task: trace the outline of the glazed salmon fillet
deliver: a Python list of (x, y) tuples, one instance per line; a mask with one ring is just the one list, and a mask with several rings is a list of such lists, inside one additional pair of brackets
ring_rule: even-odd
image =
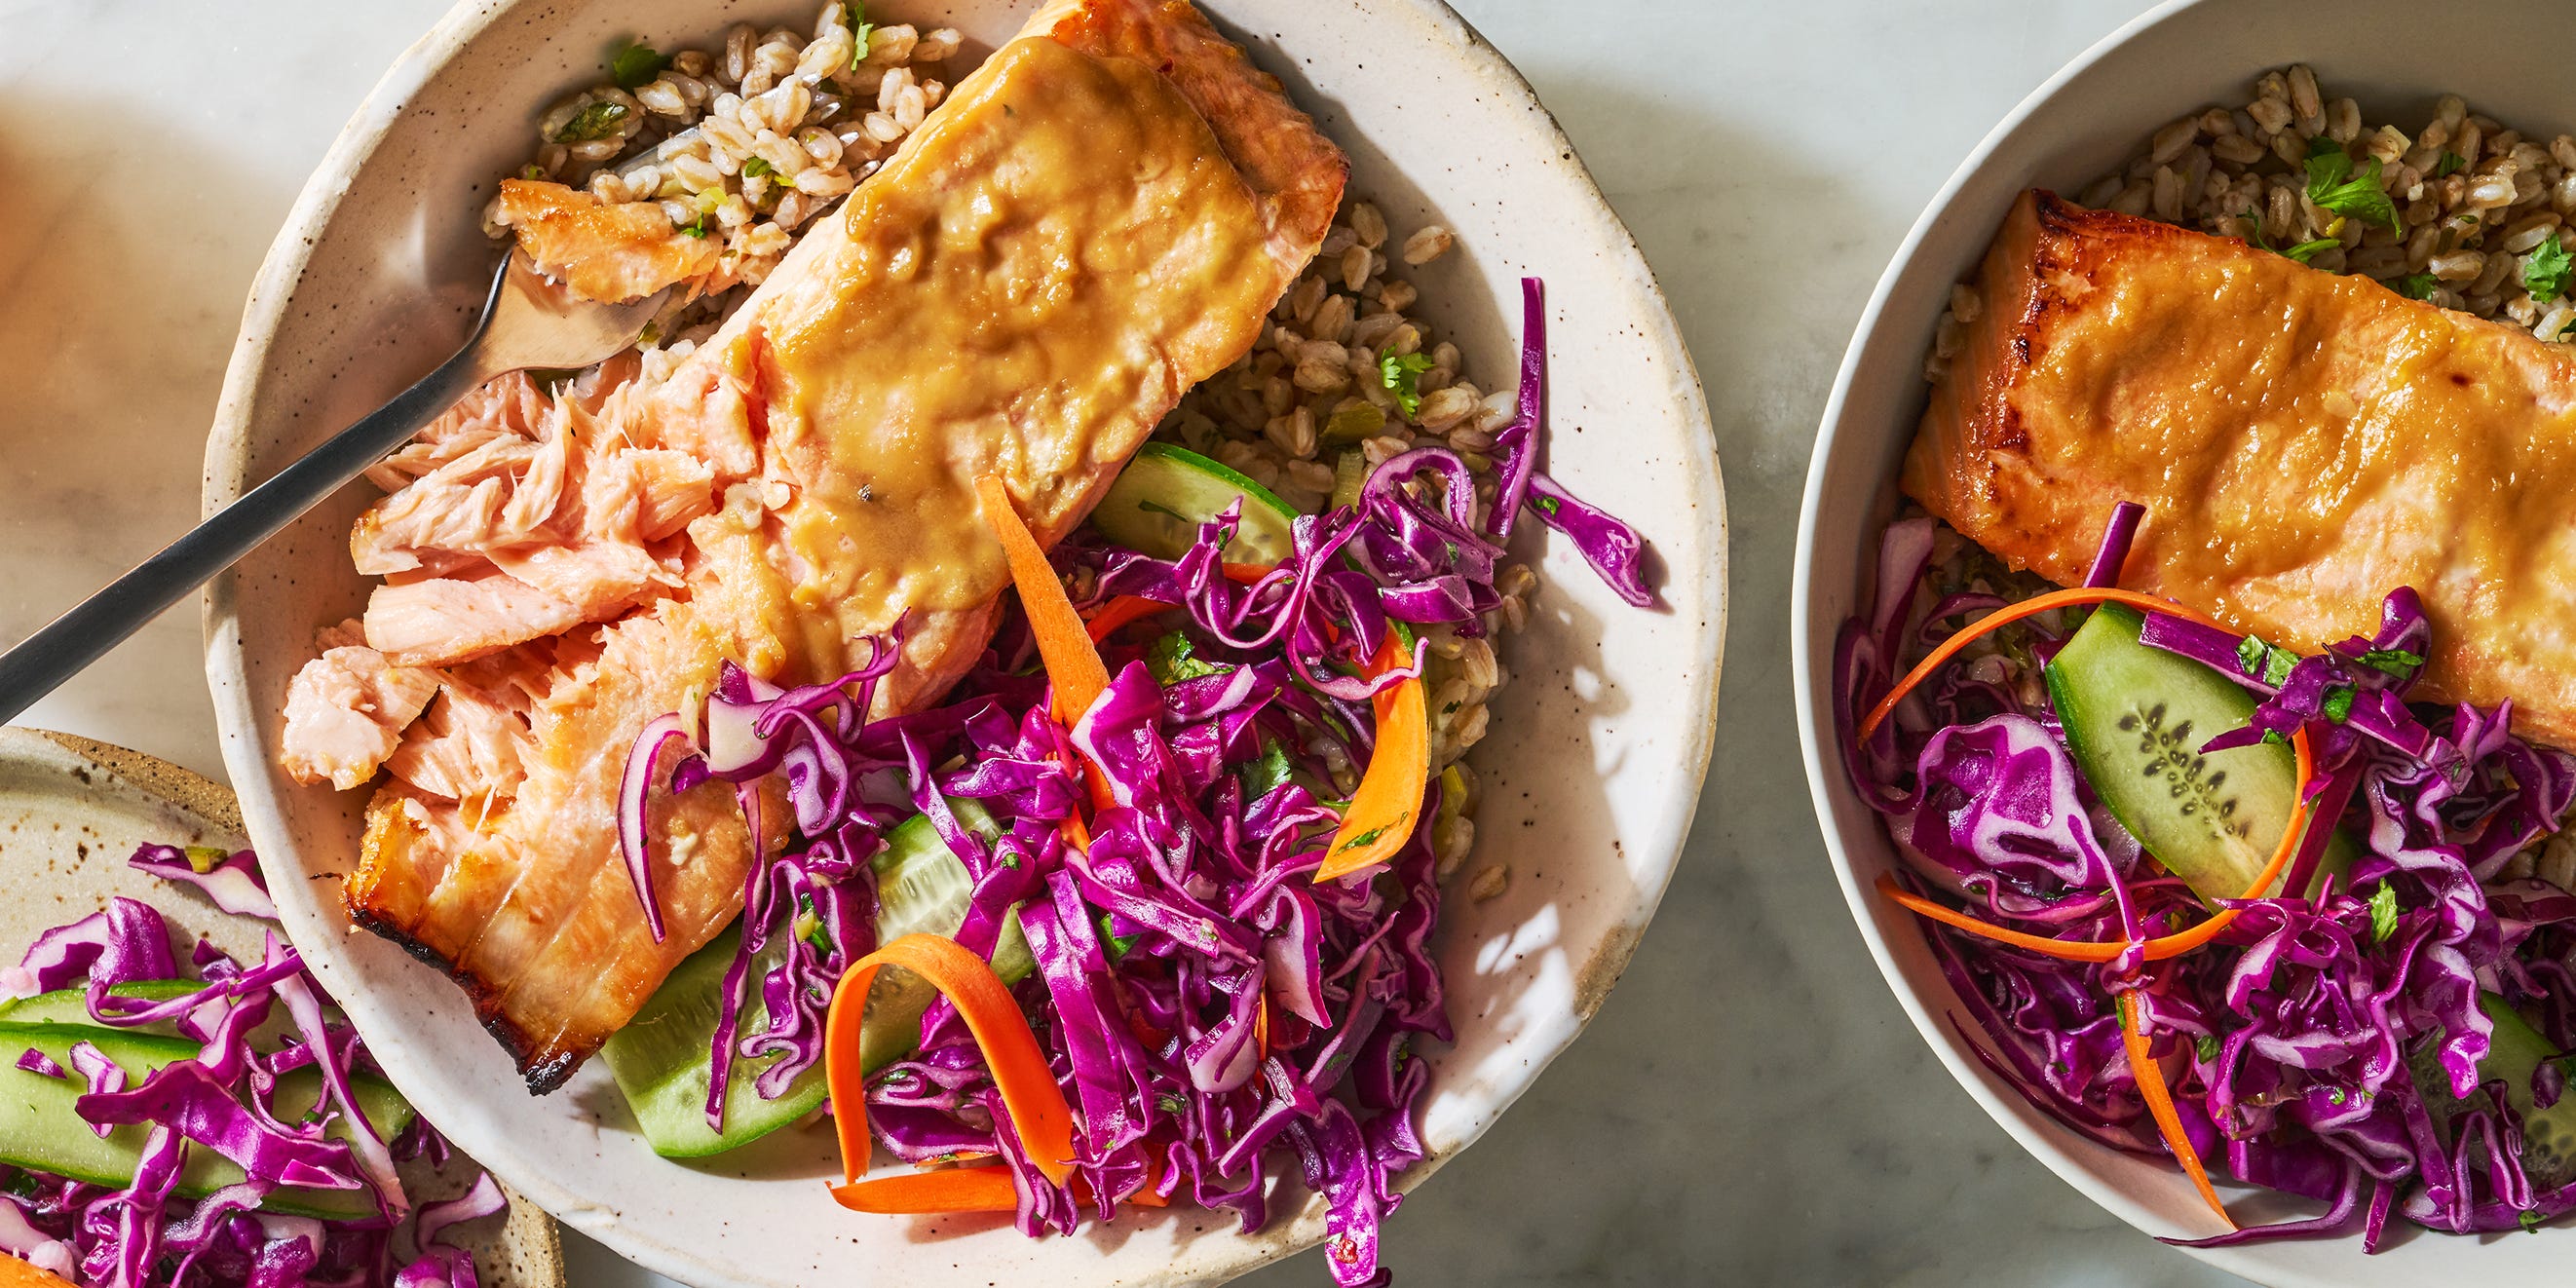
[(2082, 581), (2115, 503), (2136, 500), (2148, 510), (2120, 584), (2200, 609), (2232, 627), (2308, 652), (2376, 628), (2382, 596), (2402, 585), (2422, 594), (2436, 642), (2419, 696), (2493, 706), (2512, 699), (2517, 733), (2576, 749), (2576, 472), (2576, 354), (2517, 329), (2407, 299), (2369, 279), (2325, 273), (2240, 242), (2081, 207), (2036, 191), (2018, 201), (1981, 268), (1982, 307), (1936, 388), (1901, 475), (1904, 492), (2007, 563), (2070, 586)]
[(523, 469), (476, 502), (496, 518), (465, 533), (361, 522), (357, 545), (419, 566), (393, 570), (364, 623), (378, 658), (344, 653), (340, 690), (418, 695), (399, 668), (430, 676), (439, 695), (400, 732), (345, 896), (354, 919), (450, 972), (538, 1093), (556, 1089), (691, 954), (737, 915), (752, 854), (785, 838), (752, 835), (728, 787), (714, 782), (651, 804), (651, 860), (668, 937), (653, 940), (617, 849), (615, 818), (621, 765), (648, 721), (694, 707), (727, 659), (782, 685), (827, 681), (867, 660), (871, 639), (901, 626), (900, 659), (876, 691), (875, 716), (932, 704), (984, 650), (1010, 577), (974, 493), (978, 475), (997, 474), (1029, 528), (1050, 545), (1078, 524), (1182, 393), (1250, 350), (1273, 304), (1315, 253), (1339, 205), (1347, 163), (1268, 78), (1181, 0), (1068, 0), (1050, 5), (957, 87), (891, 159), (814, 228), (715, 334), (660, 381), (599, 379), (552, 407), (476, 408), (398, 461), (407, 477), (479, 486), (472, 451), (525, 455), (560, 420), (566, 482), (539, 484), (582, 499), (584, 524), (530, 546), (488, 541), (532, 475)]

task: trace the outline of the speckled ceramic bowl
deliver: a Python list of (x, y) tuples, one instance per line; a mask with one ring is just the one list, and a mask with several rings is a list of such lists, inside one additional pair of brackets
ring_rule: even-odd
[[(135, 869), (127, 861), (140, 845), (151, 843), (239, 848), (243, 843), (241, 817), (233, 793), (195, 773), (142, 753), (65, 734), (8, 725), (0, 728), (0, 873), (13, 897), (0, 904), (0, 960), (13, 961), (46, 929), (90, 915), (121, 895), (159, 908), (184, 943), (201, 936), (240, 959), (256, 959), (262, 951), (267, 923), (224, 913), (197, 893)], [(564, 1276), (558, 1235), (551, 1220), (533, 1205), (516, 1203), (503, 1220), (471, 1222), (454, 1236), (475, 1258), (481, 1282), (494, 1288), (562, 1288)], [(452, 1165), (444, 1178), (420, 1164), (405, 1164), (403, 1179), (418, 1201), (452, 1196), (464, 1189), (472, 1173)]]
[[(1676, 863), (1710, 750), (1726, 584), (1723, 502), (1703, 398), (1666, 306), (1638, 252), (1529, 88), (1500, 56), (1436, 0), (1215, 0), (1210, 9), (1352, 154), (1354, 191), (1373, 195), (1401, 228), (1437, 220), (1458, 232), (1461, 249), (1421, 274), (1426, 307), (1489, 384), (1510, 378), (1520, 273), (1544, 276), (1551, 310), (1553, 471), (1577, 491), (1638, 523), (1662, 554), (1664, 610), (1639, 613), (1608, 594), (1565, 543), (1526, 537), (1544, 572), (1532, 628), (1505, 650), (1514, 673), (1476, 760), (1489, 785), (1479, 862), (1509, 865), (1509, 890), (1486, 904), (1457, 898), (1440, 931), (1458, 1043), (1438, 1054), (1423, 1125), (1433, 1156), (1408, 1185), (1473, 1141), (1580, 1030), (1625, 965)], [(823, 1133), (797, 1133), (695, 1168), (651, 1156), (603, 1070), (591, 1067), (553, 1097), (531, 1099), (453, 985), (385, 942), (349, 931), (334, 878), (353, 863), (364, 796), (295, 786), (273, 763), (282, 697), (317, 628), (358, 610), (366, 589), (349, 567), (345, 535), (368, 490), (354, 487), (217, 583), (208, 618), (208, 663), (231, 773), (293, 933), (365, 1031), (392, 1078), (458, 1143), (563, 1220), (646, 1265), (695, 1283), (1181, 1283), (1219, 1280), (1320, 1238), (1321, 1206), (1290, 1186), (1267, 1229), (1247, 1237), (1194, 1210), (1135, 1215), (1072, 1238), (1027, 1242), (999, 1221), (860, 1218), (831, 1205), (821, 1179), (834, 1169)], [(426, 371), (460, 336), (494, 259), (475, 222), (492, 181), (523, 159), (540, 108), (590, 78), (620, 40), (710, 41), (735, 19), (809, 22), (809, 5), (692, 0), (496, 0), (462, 6), (394, 66), (307, 187), (256, 283), (209, 452), (207, 503), (218, 504)], [(1025, 5), (882, 0), (873, 17), (958, 26), (986, 49), (1018, 29)]]
[[(2123, 1219), (2152, 1234), (2195, 1238), (2218, 1230), (2191, 1185), (2167, 1162), (2117, 1153), (2067, 1130), (1989, 1072), (1949, 1020), (1958, 1006), (1911, 916), (1877, 895), (1871, 884), (1898, 861), (1883, 828), (1849, 783), (1836, 752), (1829, 681), (1836, 629), (1863, 599), (1879, 533), (1895, 507), (1894, 477), (1927, 399), (1921, 367), (1950, 288), (1978, 261), (2018, 192), (2035, 184), (2069, 192), (2118, 165), (2159, 126), (2213, 103), (2241, 105), (2262, 71), (2304, 61), (2337, 93), (2358, 97), (2366, 119), (2425, 120), (2441, 93), (2465, 93), (2474, 110), (2536, 133), (2576, 128), (2576, 104), (2555, 46), (2504, 34), (2554, 29), (2564, 10), (2541, 0), (2475, 0), (2442, 8), (2440, 22), (2475, 36), (2475, 66), (2392, 34), (2418, 29), (2426, 11), (2398, 0), (2349, 0), (2326, 17), (2298, 0), (2185, 0), (2153, 10), (2074, 61), (1999, 124), (1926, 209), (1879, 283), (1846, 356), (1822, 422), (1803, 507), (1792, 621), (1800, 731), (1820, 822), (1855, 919), (1889, 984), (1950, 1071), (2002, 1127), (2061, 1177)], [(2553, 1228), (2540, 1237), (2457, 1238), (2403, 1231), (2380, 1256), (2364, 1257), (2358, 1238), (2265, 1244), (2194, 1254), (2261, 1283), (2335, 1288), (2561, 1277), (2576, 1233)], [(2318, 1208), (2232, 1185), (2221, 1186), (2239, 1220), (2261, 1221)]]

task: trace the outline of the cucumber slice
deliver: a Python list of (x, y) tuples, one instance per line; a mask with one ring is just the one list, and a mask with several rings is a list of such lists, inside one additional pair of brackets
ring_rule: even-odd
[[(89, 1013), (85, 990), (74, 988), (44, 993), (0, 1004), (0, 1023), (13, 1024), (53, 1023), (78, 1025), (91, 1028), (106, 1028)], [(151, 980), (111, 986), (110, 995), (158, 1003), (203, 990), (207, 985), (199, 980)], [(178, 1037), (175, 1025), (163, 1023), (112, 1031), (134, 1032)]]
[[(2048, 688), (2073, 757), (2096, 794), (2151, 855), (2205, 899), (2238, 899), (2268, 863), (2289, 818), (2298, 785), (2295, 756), (2287, 746), (2262, 744), (2205, 754), (2198, 750), (2211, 736), (2249, 724), (2257, 703), (2252, 694), (2209, 667), (2138, 642), (2144, 617), (2123, 605), (2102, 605), (2045, 667)], [(2319, 865), (2319, 878), (2345, 870), (2356, 849), (2347, 837), (2336, 835)]]
[(1291, 525), (1299, 513), (1259, 483), (1211, 459), (1168, 443), (1148, 443), (1136, 453), (1091, 515), (1090, 524), (1115, 543), (1158, 558), (1177, 559), (1193, 546), (1200, 525), (1213, 519), (1238, 497), (1242, 498), (1241, 524), (1224, 552), (1228, 561), (1272, 565), (1284, 562), (1293, 552)]
[[(2521, 1117), (2524, 1137), (2522, 1161), (2536, 1190), (2554, 1190), (2576, 1179), (2576, 1095), (2563, 1095), (2547, 1109), (2534, 1108), (2530, 1081), (2541, 1063), (2558, 1057), (2558, 1051), (2499, 995), (2482, 993), (2479, 1002), (2493, 1024), (2490, 1052), (2477, 1066), (2481, 1083), (2502, 1079), (2507, 1086), (2507, 1099)], [(2465, 1109), (2486, 1107), (2489, 1099), (2482, 1090), (2465, 1102), (2452, 1095), (2449, 1080), (2434, 1054), (2436, 1043), (2424, 1041), (2409, 1056), (2410, 1070), (2441, 1138), (2449, 1143), (2451, 1117)]]
[[(738, 926), (692, 955), (673, 972), (632, 1021), (609, 1039), (602, 1054), (653, 1150), (664, 1157), (699, 1158), (735, 1149), (799, 1120), (821, 1105), (828, 1091), (820, 1062), (796, 1078), (779, 1098), (765, 1101), (751, 1084), (775, 1059), (736, 1059), (730, 1076), (723, 1132), (711, 1129), (704, 1114), (712, 1073), (710, 1056), (724, 974), (739, 944)], [(880, 943), (915, 931), (953, 936), (965, 914), (972, 887), (963, 864), (950, 852), (927, 816), (915, 816), (887, 833), (887, 848), (871, 862), (878, 884), (879, 914), (875, 929)], [(864, 1068), (870, 1073), (909, 1052), (917, 1041), (920, 1018), (937, 994), (928, 984), (899, 969), (881, 970), (872, 991), (861, 1042)], [(767, 1024), (757, 982), (788, 951), (784, 941), (774, 941), (754, 963), (739, 1015), (738, 1032), (749, 1035)], [(992, 964), (1005, 983), (1016, 983), (1035, 967), (1014, 913), (1006, 922)], [(952, 800), (949, 805), (967, 827), (990, 839), (1001, 831), (992, 818), (972, 801)]]
[[(14, 1067), (18, 1053), (33, 1047), (70, 1071), (70, 1047), (86, 1039), (125, 1072), (130, 1086), (169, 1063), (195, 1058), (199, 1044), (182, 1039), (61, 1023), (0, 1023), (0, 1134), (0, 1163), (113, 1187), (130, 1184), (150, 1128), (141, 1124), (118, 1126), (102, 1139), (74, 1108), (86, 1085), (77, 1075), (57, 1080)], [(369, 1191), (284, 1187), (271, 1194), (261, 1206), (270, 1211), (334, 1218), (364, 1217), (377, 1210)], [(353, 1072), (350, 1079), (359, 1110), (388, 1141), (410, 1126), (414, 1111), (392, 1086), (372, 1076)], [(175, 1193), (193, 1200), (245, 1179), (240, 1167), (205, 1148), (190, 1148)], [(326, 1096), (319, 1072), (308, 1067), (280, 1076), (273, 1102), (282, 1121), (305, 1118)], [(349, 1140), (352, 1128), (337, 1119), (327, 1130), (334, 1139)]]

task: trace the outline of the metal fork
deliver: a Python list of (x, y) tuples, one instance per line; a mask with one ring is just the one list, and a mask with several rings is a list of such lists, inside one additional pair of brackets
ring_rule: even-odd
[(547, 281), (515, 251), (497, 269), (476, 329), (456, 354), (377, 410), (296, 460), (174, 542), (0, 656), (0, 723), (12, 719), (219, 572), (236, 562), (400, 446), (468, 392), (494, 377), (525, 369), (577, 369), (605, 360), (637, 342), (669, 291), (618, 306), (590, 303)]

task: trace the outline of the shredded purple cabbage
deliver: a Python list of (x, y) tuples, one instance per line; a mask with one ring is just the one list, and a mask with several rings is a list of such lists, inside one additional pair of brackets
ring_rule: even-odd
[[(2576, 1045), (2576, 895), (2518, 872), (2576, 804), (2576, 757), (2513, 737), (2510, 709), (2428, 711), (2407, 699), (2430, 645), (2430, 630), (2413, 590), (2391, 592), (2378, 631), (2306, 658), (2169, 615), (2149, 614), (2143, 642), (2218, 668), (2262, 699), (2249, 729), (2211, 732), (2213, 750), (2307, 729), (2319, 753), (2312, 804), (2361, 845), (2362, 858), (2310, 896), (2252, 900), (2209, 948), (2162, 962), (2069, 963), (1925, 921), (1925, 932), (1966, 1013), (1953, 1019), (1992, 1070), (2073, 1129), (2113, 1149), (2167, 1153), (2129, 1069), (2112, 992), (2133, 988), (2188, 1137), (2212, 1170), (2326, 1204), (2320, 1215), (2199, 1241), (2198, 1247), (2343, 1233), (2359, 1221), (2367, 1250), (2381, 1247), (2390, 1211), (2429, 1228), (2460, 1233), (2521, 1229), (2576, 1206), (2576, 1175), (2543, 1189), (2524, 1165), (2520, 1116), (2502, 1083), (2479, 1081), (2493, 1029), (2480, 995), (2512, 1005), (2560, 1051)], [(2156, 866), (2093, 796), (2067, 752), (2039, 670), (2076, 623), (2063, 611), (2002, 628), (1929, 679), (1865, 742), (1857, 724), (1917, 656), (1976, 616), (2032, 592), (1924, 517), (1892, 523), (1883, 540), (1871, 613), (1844, 624), (1834, 674), (1844, 764), (1897, 843), (1906, 883), (1949, 896), (1983, 919), (2040, 936), (2114, 942), (2167, 932), (2207, 915), (2191, 890)], [(2140, 517), (2125, 507), (2108, 526), (2092, 580), (2115, 576)], [(2283, 889), (2305, 893), (2331, 829), (2317, 827)], [(2564, 1092), (2564, 1070), (2546, 1061), (2527, 1099), (2544, 1108)]]
[[(1088, 1210), (1104, 1222), (1140, 1194), (1236, 1212), (1247, 1233), (1267, 1220), (1266, 1166), (1292, 1155), (1330, 1208), (1328, 1254), (1338, 1284), (1382, 1283), (1376, 1230), (1400, 1202), (1393, 1178), (1424, 1155), (1412, 1118), (1428, 1076), (1413, 1041), (1450, 1038), (1439, 969), (1427, 946), (1440, 902), (1428, 825), (1384, 867), (1319, 886), (1312, 882), (1375, 735), (1368, 699), (1425, 671), (1429, 641), (1415, 640), (1405, 665), (1373, 667), (1392, 633), (1423, 625), (1480, 637), (1504, 600), (1495, 583), (1515, 516), (1524, 508), (1570, 540), (1615, 592), (1638, 606), (1653, 603), (1647, 544), (1631, 526), (1575, 498), (1539, 469), (1545, 378), (1543, 291), (1526, 278), (1518, 416), (1495, 437), (1490, 491), (1458, 453), (1435, 445), (1400, 454), (1374, 469), (1353, 505), (1295, 519), (1289, 558), (1249, 585), (1230, 578), (1220, 556), (1239, 523), (1239, 502), (1201, 527), (1192, 548), (1173, 561), (1074, 539), (1055, 558), (1092, 574), (1097, 598), (1136, 595), (1172, 605), (1187, 623), (1152, 647), (1108, 645), (1113, 682), (1070, 730), (1055, 723), (1024, 621), (1008, 612), (990, 650), (938, 708), (872, 720), (877, 682), (895, 663), (903, 627), (873, 642), (870, 665), (826, 683), (784, 690), (727, 662), (702, 712), (658, 721), (631, 753), (622, 816), (627, 863), (640, 871), (651, 789), (685, 790), (711, 777), (732, 783), (757, 835), (766, 783), (794, 816), (786, 852), (747, 874), (743, 934), (722, 986), (706, 1115), (721, 1132), (734, 1060), (769, 1059), (754, 1087), (776, 1099), (819, 1061), (828, 1002), (847, 965), (875, 947), (872, 859), (895, 824), (925, 815), (974, 883), (957, 943), (989, 957), (1015, 914), (1038, 969), (1017, 991), (1077, 1113), (1078, 1179), (1088, 1207), (1027, 1164), (972, 1038), (944, 999), (924, 1014), (917, 1049), (880, 1072), (869, 1093), (869, 1124), (891, 1153), (910, 1162), (998, 1156), (1015, 1176), (1023, 1232), (1071, 1231)], [(1081, 760), (1101, 766), (1113, 802), (1088, 816), (1088, 852), (1069, 850), (1061, 826), (1087, 805)], [(766, 1012), (758, 1032), (737, 1032), (736, 1011), (754, 986)], [(949, 801), (974, 800), (998, 830), (969, 829)], [(663, 775), (659, 753), (682, 732), (697, 745)], [(1412, 817), (1427, 824), (1443, 806), (1436, 777)]]
[[(120, 1190), (0, 1165), (0, 1250), (85, 1288), (320, 1288), (324, 1285), (396, 1285), (400, 1288), (478, 1288), (472, 1256), (443, 1237), (456, 1222), (499, 1214), (507, 1200), (489, 1176), (479, 1174), (463, 1196), (413, 1212), (393, 1164), (420, 1157), (443, 1167), (448, 1149), (423, 1119), (391, 1145), (356, 1110), (348, 1079), (351, 1069), (373, 1067), (355, 1031), (331, 1019), (327, 998), (293, 949), (272, 932), (261, 960), (245, 965), (200, 940), (190, 956), (199, 990), (157, 1004), (108, 993), (116, 985), (182, 978), (163, 916), (141, 901), (118, 898), (104, 911), (43, 934), (4, 979), (14, 994), (84, 988), (92, 1022), (113, 1028), (164, 1022), (203, 1046), (198, 1057), (161, 1066), (136, 1085), (94, 1042), (74, 1043), (69, 1073), (38, 1050), (22, 1053), (15, 1067), (41, 1076), (82, 1079), (77, 1111), (102, 1136), (121, 1123), (147, 1128), (135, 1177)], [(274, 917), (274, 909), (250, 851), (220, 854), (147, 844), (132, 857), (134, 867), (195, 888), (228, 913)], [(364, 1191), (378, 1211), (362, 1219), (326, 1220), (261, 1211), (270, 1192), (287, 1185)], [(192, 1202), (175, 1197), (182, 1166), (191, 1150), (208, 1150), (239, 1165), (249, 1178)], [(273, 1100), (280, 1074), (316, 1067), (327, 1091), (319, 1114), (286, 1116)], [(294, 1021), (295, 1037), (273, 1053), (254, 1050), (248, 1038), (281, 1003)], [(354, 1147), (327, 1132), (334, 1121), (347, 1121)]]

